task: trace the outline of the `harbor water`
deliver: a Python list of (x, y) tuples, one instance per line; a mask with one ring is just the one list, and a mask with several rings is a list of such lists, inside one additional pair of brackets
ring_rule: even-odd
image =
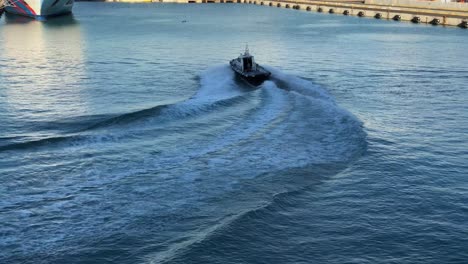
[[(3, 14), (0, 23), (0, 263), (383, 263), (468, 263), (468, 70), (466, 62), (468, 36), (466, 30), (241, 4), (206, 4), (200, 5), (92, 3), (77, 2), (72, 16), (52, 18), (43, 22)], [(236, 77), (227, 63), (243, 52), (246, 42), (258, 62), (272, 72), (272, 78), (255, 90)]]

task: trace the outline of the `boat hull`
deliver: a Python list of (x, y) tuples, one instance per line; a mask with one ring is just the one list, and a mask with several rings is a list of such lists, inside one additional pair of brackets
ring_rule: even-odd
[(74, 0), (10, 0), (10, 5), (6, 6), (5, 9), (6, 12), (19, 15), (31, 17), (39, 20), (43, 20), (47, 17), (60, 15), (69, 13), (72, 11)]
[(264, 81), (269, 79), (269, 74), (264, 74), (253, 76), (246, 76), (242, 74), (235, 71), (236, 75), (250, 84), (254, 86), (258, 86), (262, 84)]
[(254, 71), (244, 72), (235, 65), (234, 61), (233, 59), (230, 63), (232, 69), (236, 74), (238, 76), (250, 84), (254, 86), (258, 86), (262, 84), (265, 80), (269, 79), (271, 73), (267, 71), (262, 67), (258, 65), (257, 66), (258, 70), (259, 68), (261, 70)]

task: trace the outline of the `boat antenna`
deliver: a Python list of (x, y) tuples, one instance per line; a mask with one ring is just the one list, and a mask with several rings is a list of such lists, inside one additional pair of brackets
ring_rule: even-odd
[(246, 42), (245, 55), (249, 55), (249, 50), (248, 45)]

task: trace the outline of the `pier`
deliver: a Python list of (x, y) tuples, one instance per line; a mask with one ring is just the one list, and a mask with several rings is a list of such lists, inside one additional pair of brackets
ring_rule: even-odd
[(237, 3), (259, 5), (270, 7), (292, 9), (313, 12), (320, 12), (338, 15), (356, 16), (363, 18), (384, 19), (398, 21), (406, 21), (414, 23), (419, 23), (448, 26), (457, 26), (463, 28), (468, 28), (468, 4), (462, 3), (453, 3), (429, 2), (406, 0), (367, 0), (363, 1), (355, 0), (338, 0), (320, 1), (304, 0), (300, 1), (278, 0), (106, 0), (112, 2), (148, 2), (171, 3)]

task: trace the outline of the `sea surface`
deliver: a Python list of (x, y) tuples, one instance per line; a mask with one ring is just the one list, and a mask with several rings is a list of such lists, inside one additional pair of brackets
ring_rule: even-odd
[[(415, 264), (468, 263), (468, 31), (458, 28), (423, 25), (241, 4), (205, 4), (199, 5), (92, 3), (77, 2), (72, 15), (41, 22), (4, 14), (0, 25), (0, 263), (104, 263), (330, 263)], [(227, 62), (242, 53), (247, 42), (258, 63), (272, 71), (272, 78), (256, 90), (235, 77)]]

